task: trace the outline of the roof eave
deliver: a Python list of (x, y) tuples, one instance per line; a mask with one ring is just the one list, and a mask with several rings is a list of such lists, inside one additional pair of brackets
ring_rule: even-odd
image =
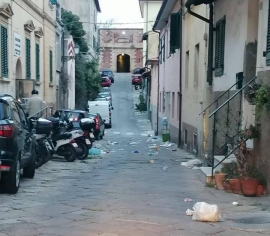
[(101, 13), (101, 8), (100, 7), (99, 0), (95, 0), (94, 3), (95, 1), (96, 8), (99, 13)]
[(187, 0), (186, 4), (185, 2), (185, 7), (188, 8), (189, 8), (193, 5), (197, 6), (203, 4), (207, 4), (212, 3), (217, 0)]

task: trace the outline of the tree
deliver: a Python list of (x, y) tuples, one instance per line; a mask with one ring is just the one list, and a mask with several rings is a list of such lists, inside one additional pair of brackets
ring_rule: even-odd
[(85, 38), (83, 37), (86, 35), (86, 31), (83, 28), (83, 23), (81, 22), (79, 17), (71, 12), (72, 11), (67, 11), (62, 8), (62, 21), (67, 30), (68, 30), (73, 37), (74, 42), (78, 44), (81, 52), (87, 52), (89, 49)]
[(97, 60), (93, 60), (91, 61), (86, 63), (85, 68), (85, 76), (87, 92), (87, 96), (89, 100), (94, 100), (97, 96), (99, 91), (100, 75), (98, 71), (98, 64)]
[(87, 92), (85, 76), (85, 66), (84, 59), (82, 55), (83, 54), (77, 54), (75, 60), (75, 105), (77, 109), (85, 109), (87, 102)]

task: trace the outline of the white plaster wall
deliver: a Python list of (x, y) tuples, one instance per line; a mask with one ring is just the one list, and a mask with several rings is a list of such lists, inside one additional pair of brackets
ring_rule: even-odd
[[(177, 99), (177, 93), (179, 92), (180, 64), (180, 50), (176, 50), (176, 52), (175, 53), (170, 55), (169, 51), (170, 47), (170, 21), (165, 28), (162, 29), (160, 35), (160, 39), (164, 34), (165, 36), (165, 62), (162, 61), (162, 64), (160, 64), (160, 86), (159, 91), (162, 92), (168, 92), (170, 93), (175, 92), (175, 96)], [(169, 123), (175, 127), (179, 127), (178, 116), (176, 115), (172, 119), (171, 114), (169, 114), (170, 120), (169, 118)], [(180, 7), (179, 2), (177, 2), (174, 7), (172, 13), (179, 11)], [(164, 112), (163, 113), (162, 108), (159, 112), (159, 117), (163, 117), (169, 115)], [(166, 106), (171, 106), (172, 102), (173, 101), (165, 101)], [(177, 107), (178, 105), (176, 101), (175, 103), (175, 107), (174, 108), (176, 114), (178, 109)], [(170, 107), (170, 112), (172, 112), (172, 107)], [(161, 104), (161, 108), (164, 105), (162, 104)], [(170, 99), (172, 97), (170, 94)], [(167, 108), (168, 111), (168, 107)]]
[(263, 57), (263, 52), (266, 51), (266, 46), (268, 18), (269, 0), (260, 0), (259, 16), (258, 35), (258, 41), (257, 60), (257, 72), (261, 71), (270, 70), (270, 66), (266, 66), (266, 59), (267, 58)]
[(249, 0), (217, 0), (214, 5), (215, 19), (215, 23), (226, 15), (225, 43), (224, 73), (225, 74), (219, 77), (214, 77), (213, 84), (213, 91), (225, 91), (232, 85), (236, 82), (236, 73), (243, 71), (244, 55), (245, 46), (247, 38), (248, 24), (248, 6)]

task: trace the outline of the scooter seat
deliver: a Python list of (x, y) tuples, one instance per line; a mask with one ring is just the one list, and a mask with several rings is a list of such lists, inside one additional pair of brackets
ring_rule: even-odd
[(69, 139), (73, 136), (72, 135), (71, 133), (62, 133), (64, 134), (59, 134), (55, 135), (54, 140), (56, 141), (60, 140)]

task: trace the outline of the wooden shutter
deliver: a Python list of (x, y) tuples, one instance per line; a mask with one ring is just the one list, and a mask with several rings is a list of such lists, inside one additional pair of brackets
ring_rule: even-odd
[(26, 38), (26, 78), (29, 79), (31, 78), (31, 48), (30, 39)]
[(39, 81), (40, 79), (40, 47), (38, 43), (36, 45), (36, 80)]
[(225, 18), (224, 18), (217, 22), (216, 27), (216, 33), (215, 52), (215, 76), (219, 76), (223, 75), (224, 69), (224, 63), (225, 45), (225, 32), (226, 22)]
[(269, 2), (268, 17), (268, 25), (267, 34), (267, 38), (266, 53), (266, 65), (269, 66), (270, 66), (270, 0)]
[(180, 48), (180, 17), (179, 13), (172, 13), (170, 17), (170, 52), (171, 54), (175, 53), (175, 50)]
[(53, 58), (52, 52), (50, 49), (50, 65), (49, 63), (50, 69), (50, 82), (54, 81), (53, 80), (53, 62), (52, 64), (53, 59), (52, 56)]
[(8, 39), (7, 28), (3, 26), (1, 26), (1, 61), (2, 59), (1, 63), (2, 77), (8, 77)]

